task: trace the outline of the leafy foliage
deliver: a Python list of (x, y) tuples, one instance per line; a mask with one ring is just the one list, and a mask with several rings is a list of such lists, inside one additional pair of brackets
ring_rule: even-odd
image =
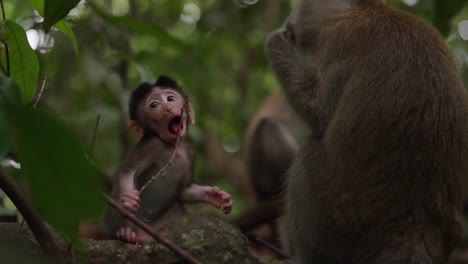
[[(67, 36), (69, 37), (70, 41), (71, 41), (76, 54), (78, 55), (79, 54), (77, 42), (76, 37), (74, 33), (68, 24), (63, 20), (59, 21), (55, 24), (55, 27)], [(29, 1), (32, 5), (38, 12), (40, 14), (44, 16), (44, 0), (29, 0)]]
[(65, 34), (69, 38), (72, 43), (74, 50), (77, 55), (79, 55), (78, 45), (77, 42), (76, 37), (73, 31), (68, 24), (64, 21), (60, 21), (55, 24), (55, 26), (56, 28)]
[(86, 158), (78, 140), (69, 129), (49, 115), (41, 111), (35, 110), (29, 107), (16, 107), (8, 106), (7, 110), (8, 122), (14, 138), (16, 148), (24, 171), (23, 176), (27, 177), (34, 200), (46, 220), (60, 231), (71, 237), (76, 236), (76, 228), (79, 220), (98, 217), (103, 205), (103, 199), (101, 195), (100, 175), (96, 169), (92, 167)]
[(0, 76), (0, 161), (10, 150), (12, 146), (12, 136), (6, 121), (6, 114), (4, 111), (4, 105), (9, 104), (19, 105), (21, 101), (21, 96), (19, 88), (15, 82), (11, 79), (4, 76)]
[(39, 63), (36, 55), (29, 45), (24, 29), (18, 24), (12, 21), (8, 20), (4, 22), (5, 33), (4, 31), (3, 39), (7, 44), (9, 48), (9, 66), (6, 59), (2, 60), (5, 69), (9, 68), (11, 78), (17, 82), (21, 90), (22, 98), (23, 102), (29, 102), (34, 96), (36, 89), (39, 70)]
[(449, 1), (443, 0), (434, 0), (434, 9), (433, 7), (434, 13), (433, 24), (437, 27), (442, 34), (446, 36), (450, 33), (451, 21), (453, 17), (458, 13), (463, 6), (467, 4), (467, 0), (453, 0)]
[(59, 0), (45, 0), (44, 7), (44, 26), (46, 30), (48, 30), (59, 21), (66, 17), (70, 10), (74, 8), (81, 0), (65, 0), (67, 1)]

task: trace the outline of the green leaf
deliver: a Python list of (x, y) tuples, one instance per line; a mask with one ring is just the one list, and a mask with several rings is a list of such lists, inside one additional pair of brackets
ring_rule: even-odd
[(451, 24), (451, 20), (455, 14), (457, 14), (463, 7), (467, 3), (466, 0), (453, 0), (449, 1), (445, 0), (434, 0), (433, 5), (434, 14), (433, 23), (439, 30), (444, 36), (447, 36), (450, 31)]
[(21, 94), (20, 89), (15, 81), (5, 76), (0, 76), (0, 89), (2, 94), (0, 97), (0, 103), (5, 101), (5, 96), (8, 101), (8, 102), (13, 104), (18, 105), (21, 103)]
[(20, 104), (21, 100), (21, 96), (19, 88), (17, 84), (11, 79), (5, 76), (0, 76), (0, 161), (9, 152), (12, 146), (12, 136), (10, 132), (9, 127), (7, 123), (5, 114), (4, 109), (7, 103), (14, 104)]
[(79, 55), (78, 47), (76, 38), (74, 33), (69, 25), (64, 21), (59, 21), (55, 26), (58, 30), (65, 34), (71, 41), (76, 55)]
[(11, 127), (16, 149), (22, 165), (23, 175), (27, 181), (34, 201), (47, 222), (71, 238), (76, 238), (76, 228), (79, 220), (98, 217), (102, 211), (103, 203), (101, 192), (101, 178), (97, 170), (91, 166), (86, 158), (78, 140), (69, 129), (46, 113), (35, 110), (29, 107), (7, 107), (8, 122)]
[[(10, 77), (19, 85), (21, 92), (23, 102), (29, 102), (34, 97), (37, 87), (37, 82), (39, 71), (39, 62), (36, 54), (29, 44), (24, 30), (20, 25), (12, 21), (7, 20), (5, 23), (4, 41), (8, 44), (9, 49), (10, 69)], [(6, 60), (2, 60), (4, 66), (6, 69)]]
[(45, 0), (44, 9), (44, 27), (47, 31), (59, 21), (66, 17), (72, 8), (73, 9), (81, 0)]
[(106, 13), (101, 9), (91, 2), (88, 2), (88, 5), (91, 6), (96, 13), (105, 20), (119, 27), (129, 29), (133, 31), (152, 36), (162, 41), (167, 43), (169, 45), (174, 46), (178, 48), (185, 48), (189, 45), (182, 40), (172, 36), (164, 29), (159, 27), (155, 25), (149, 25), (137, 20), (127, 16), (113, 16)]
[[(70, 27), (64, 20), (57, 22), (55, 25), (56, 28), (63, 33), (71, 40), (74, 50), (77, 56), (79, 54), (78, 49), (77, 41), (74, 33)], [(39, 12), (39, 14), (43, 16), (44, 2), (44, 0), (29, 0), (29, 1), (34, 8)]]
[(44, 5), (44, 0), (29, 0), (29, 1), (34, 8), (39, 12), (39, 14), (43, 15)]

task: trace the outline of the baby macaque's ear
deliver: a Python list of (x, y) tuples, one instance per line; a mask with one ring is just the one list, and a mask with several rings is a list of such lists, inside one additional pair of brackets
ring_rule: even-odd
[(195, 112), (191, 103), (188, 103), (187, 109), (188, 119), (189, 123), (191, 124), (195, 124)]
[(143, 135), (144, 131), (142, 127), (135, 121), (133, 121), (133, 120), (129, 123), (128, 128), (130, 132), (135, 138), (139, 140)]

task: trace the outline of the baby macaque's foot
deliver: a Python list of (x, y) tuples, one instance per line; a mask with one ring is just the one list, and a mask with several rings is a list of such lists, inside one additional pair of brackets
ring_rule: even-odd
[(153, 238), (150, 235), (143, 231), (140, 232), (137, 232), (137, 243), (141, 245), (145, 243), (147, 241)]
[(211, 187), (207, 189), (205, 193), (206, 197), (206, 202), (210, 203), (221, 210), (226, 214), (230, 213), (233, 205), (233, 202), (230, 195), (228, 193), (221, 190), (218, 187), (214, 186), (216, 187)]
[(139, 244), (139, 242), (137, 239), (137, 235), (135, 231), (132, 228), (128, 227), (121, 227), (121, 228), (117, 230), (116, 235), (117, 238), (123, 241), (134, 244)]
[(134, 213), (139, 209), (140, 203), (139, 191), (136, 190), (131, 192), (125, 193), (121, 196), (121, 202), (124, 208), (128, 210), (133, 213)]

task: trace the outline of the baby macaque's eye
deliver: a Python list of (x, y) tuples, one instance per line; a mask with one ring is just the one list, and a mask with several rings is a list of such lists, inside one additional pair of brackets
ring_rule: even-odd
[(176, 97), (174, 96), (168, 96), (167, 100), (170, 102), (177, 100), (176, 99)]
[(150, 107), (152, 108), (156, 108), (158, 105), (158, 103), (156, 102), (151, 102)]

